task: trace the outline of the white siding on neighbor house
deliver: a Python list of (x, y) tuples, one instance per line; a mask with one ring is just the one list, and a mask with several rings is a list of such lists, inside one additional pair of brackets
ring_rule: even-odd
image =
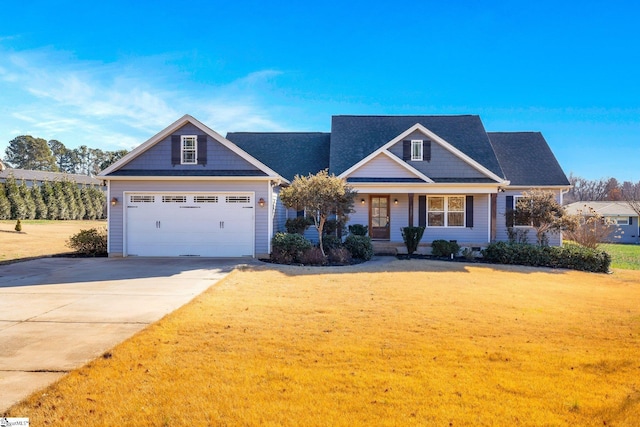
[[(241, 157), (226, 147), (221, 144), (210, 136), (207, 137), (207, 160), (206, 165), (172, 165), (172, 157), (171, 134), (151, 147), (145, 152), (122, 167), (121, 170), (235, 170), (257, 170), (257, 168)], [(202, 130), (191, 124), (187, 124), (172, 134), (175, 135), (200, 135), (204, 134)]]
[(373, 177), (398, 178), (416, 178), (416, 175), (400, 165), (384, 154), (380, 154), (365, 164), (349, 175), (349, 177), (358, 177), (369, 178)]
[(123, 239), (124, 235), (123, 224), (124, 211), (126, 204), (123, 192), (182, 192), (186, 193), (201, 192), (253, 192), (255, 196), (255, 256), (267, 255), (270, 236), (268, 235), (270, 216), (268, 205), (261, 207), (256, 202), (261, 198), (268, 200), (269, 195), (266, 181), (141, 181), (110, 181), (110, 198), (116, 197), (118, 201), (117, 206), (110, 206), (108, 224), (109, 252), (110, 256), (123, 256)]
[[(430, 178), (486, 178), (486, 176), (457, 156), (453, 154), (435, 141), (431, 141), (431, 161), (407, 161), (408, 164)], [(403, 158), (403, 140), (391, 146), (389, 150), (391, 152), (401, 159)], [(418, 139), (427, 140), (428, 138), (420, 132), (414, 132), (404, 140)]]
[[(508, 241), (508, 237), (506, 221), (506, 213), (509, 208), (512, 208), (506, 206), (506, 200), (507, 196), (521, 196), (524, 190), (506, 190), (506, 191), (499, 193), (497, 198), (496, 233), (496, 241)], [(527, 236), (529, 243), (536, 244), (536, 234), (535, 229), (528, 227), (515, 227), (518, 229), (525, 230), (529, 230)], [(557, 246), (561, 244), (561, 236), (557, 233), (548, 233), (549, 244), (553, 246)], [(556, 200), (560, 203), (561, 199), (560, 194), (560, 190), (553, 190)]]

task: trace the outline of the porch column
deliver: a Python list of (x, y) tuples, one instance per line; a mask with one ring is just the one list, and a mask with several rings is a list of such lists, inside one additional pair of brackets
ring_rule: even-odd
[(409, 192), (408, 197), (408, 225), (411, 227), (415, 226), (414, 225), (414, 194)]
[(493, 242), (496, 240), (497, 226), (497, 194), (493, 193), (495, 194), (490, 194), (490, 212), (491, 210), (490, 219), (490, 241)]

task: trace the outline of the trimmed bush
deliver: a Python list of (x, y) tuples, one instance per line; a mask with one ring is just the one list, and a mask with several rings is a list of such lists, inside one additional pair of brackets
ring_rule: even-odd
[(455, 258), (460, 251), (460, 247), (457, 242), (442, 240), (434, 240), (432, 243), (432, 256), (438, 257), (442, 257), (451, 258), (452, 254)]
[(19, 218), (16, 223), (15, 228), (14, 228), (16, 232), (21, 232), (22, 230), (21, 220)]
[(327, 258), (323, 255), (321, 250), (317, 247), (311, 247), (302, 253), (300, 257), (300, 261), (302, 264), (309, 265), (321, 266), (327, 264)]
[(66, 245), (80, 254), (94, 256), (101, 256), (107, 254), (107, 234), (105, 229), (99, 229), (94, 228), (86, 230), (82, 230), (78, 233), (72, 236), (67, 243)]
[(338, 237), (334, 235), (328, 235), (323, 237), (323, 248), (326, 252), (330, 250), (331, 249), (338, 248), (342, 247), (342, 240)]
[(288, 264), (296, 262), (301, 262), (301, 258), (302, 254), (313, 246), (310, 241), (305, 238), (301, 235), (296, 233), (291, 234), (287, 233), (276, 233), (271, 241), (272, 250), (271, 259), (274, 262), (284, 264)]
[(608, 272), (611, 261), (610, 255), (606, 252), (569, 244), (562, 247), (556, 247), (542, 246), (518, 243), (496, 242), (489, 245), (482, 253), (485, 260), (495, 263), (572, 269), (593, 272)]
[(303, 235), (306, 230), (310, 227), (311, 221), (302, 215), (301, 217), (291, 218), (287, 219), (285, 223), (285, 227), (288, 233), (293, 234), (298, 234)]
[(352, 224), (354, 225), (349, 225), (348, 229), (350, 234), (360, 236), (366, 236), (368, 232), (368, 226), (367, 226), (360, 224)]
[(373, 255), (373, 248), (370, 237), (366, 236), (362, 236), (356, 235), (351, 234), (345, 239), (344, 246), (351, 254), (353, 258), (362, 259), (366, 261), (371, 259)]
[(352, 256), (349, 250), (343, 247), (335, 247), (337, 248), (332, 248), (328, 250), (328, 258), (331, 263), (344, 264), (351, 264)]
[(407, 253), (410, 255), (414, 253), (417, 249), (420, 241), (422, 237), (425, 230), (425, 227), (418, 226), (420, 227), (405, 227), (401, 228), (401, 233), (405, 244), (407, 248)]

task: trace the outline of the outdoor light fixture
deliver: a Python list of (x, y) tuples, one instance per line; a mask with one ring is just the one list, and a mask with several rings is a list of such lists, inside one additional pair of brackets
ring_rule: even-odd
[(258, 203), (260, 207), (264, 207), (265, 203), (265, 202), (264, 198), (260, 198), (258, 202)]
[(361, 204), (365, 205), (363, 204), (365, 204), (365, 200), (363, 197), (361, 200)]
[(398, 199), (396, 199), (398, 198), (394, 199), (394, 204), (397, 205), (398, 203)]
[(117, 204), (118, 200), (116, 197), (113, 197), (111, 200), (111, 205), (114, 206)]

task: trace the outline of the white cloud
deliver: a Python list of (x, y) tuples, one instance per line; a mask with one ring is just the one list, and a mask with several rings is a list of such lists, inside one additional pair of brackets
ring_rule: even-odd
[(0, 105), (0, 129), (12, 129), (12, 134), (4, 134), (0, 130), (0, 153), (4, 152), (4, 144), (16, 136), (15, 130), (47, 139), (58, 139), (70, 147), (82, 145), (105, 149), (133, 148), (186, 113), (191, 114), (221, 133), (231, 130), (283, 130), (282, 126), (270, 116), (273, 106), (266, 108), (264, 99), (272, 90), (273, 80), (282, 73), (274, 69), (253, 72), (223, 85), (209, 84), (193, 89), (194, 85), (186, 76), (168, 66), (163, 68), (164, 61), (147, 58), (111, 63), (80, 61), (63, 52), (44, 50), (17, 52), (7, 52), (0, 49), (0, 91), (5, 93), (4, 105)]

